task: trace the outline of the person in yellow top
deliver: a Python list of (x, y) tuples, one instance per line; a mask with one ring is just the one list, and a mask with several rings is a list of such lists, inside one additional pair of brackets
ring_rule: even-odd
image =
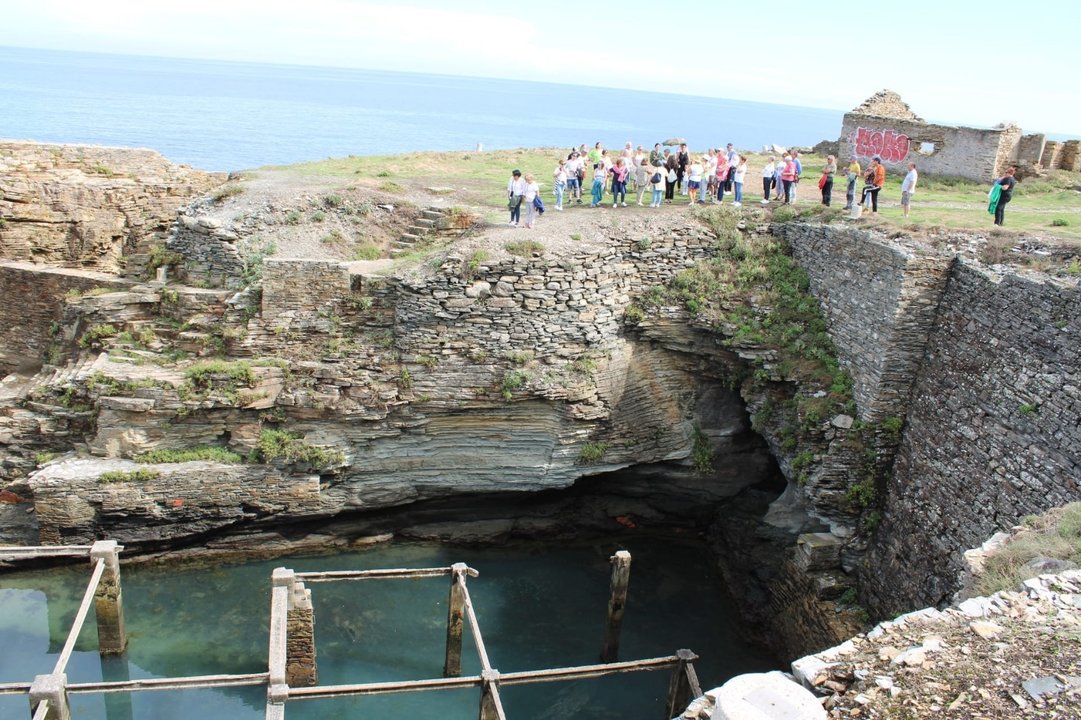
[(846, 174), (847, 183), (846, 192), (846, 201), (845, 210), (851, 210), (853, 206), (855, 198), (856, 185), (861, 175), (862, 170), (860, 165), (856, 158), (852, 157), (848, 166)]

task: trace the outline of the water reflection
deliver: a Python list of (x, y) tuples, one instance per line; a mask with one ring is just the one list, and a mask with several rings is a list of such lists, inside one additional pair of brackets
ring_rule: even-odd
[[(601, 645), (611, 553), (626, 548), (634, 555), (620, 659), (662, 656), (686, 646), (703, 656), (695, 665), (704, 687), (713, 687), (732, 675), (772, 667), (770, 657), (740, 641), (737, 622), (706, 549), (697, 543), (642, 539), (630, 542), (491, 548), (460, 548), (429, 544), (397, 543), (334, 556), (300, 557), (203, 568), (124, 566), (123, 589), (130, 648), (122, 658), (98, 658), (92, 614), (69, 666), (69, 682), (265, 672), (271, 570), (278, 565), (301, 571), (444, 566), (463, 561), (481, 571), (469, 584), (493, 666), (505, 672), (596, 663)], [(439, 677), (442, 671), (448, 578), (409, 580), (371, 580), (312, 584), (320, 684), (354, 683)], [(82, 567), (0, 575), (0, 682), (27, 681), (52, 669), (90, 572)], [(669, 674), (658, 672), (503, 689), (504, 706), (512, 720), (538, 720), (586, 715), (592, 718), (661, 718)], [(198, 717), (202, 720), (254, 720), (262, 717), (266, 690), (253, 688), (71, 696), (76, 720), (165, 720)], [(476, 717), (479, 691), (471, 690), (289, 703), (289, 720), (365, 716), (447, 720)], [(0, 696), (0, 717), (22, 717), (26, 712), (26, 696)], [(480, 672), (468, 631), (463, 652), (463, 675)]]

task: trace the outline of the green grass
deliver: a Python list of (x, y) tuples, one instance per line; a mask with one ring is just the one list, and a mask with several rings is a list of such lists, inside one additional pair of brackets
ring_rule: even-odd
[(193, 386), (198, 389), (208, 389), (217, 376), (224, 376), (229, 383), (251, 386), (256, 382), (250, 364), (244, 361), (226, 361), (216, 360), (199, 363), (188, 368), (184, 372), (185, 379)]
[(245, 193), (245, 189), (242, 185), (233, 184), (226, 185), (214, 191), (210, 197), (213, 202), (217, 203), (221, 203), (230, 198)]
[(175, 450), (159, 450), (142, 453), (132, 458), (135, 462), (143, 464), (158, 464), (179, 463), (195, 461), (209, 461), (227, 464), (239, 464), (245, 460), (242, 456), (221, 446), (200, 446), (191, 448)]
[[(547, 198), (551, 194), (551, 171), (568, 150), (561, 148), (540, 148), (474, 152), (420, 152), (389, 156), (356, 156), (318, 161), (279, 169), (299, 175), (339, 178), (397, 194), (408, 187), (455, 186), (455, 202), (487, 209), (488, 219), (503, 219), (506, 203), (505, 189), (512, 168), (535, 176)], [(904, 173), (889, 171), (885, 188), (880, 192), (880, 211), (874, 220), (866, 219), (863, 223), (918, 230), (931, 227), (990, 230), (993, 220), (986, 210), (988, 184), (955, 178), (921, 175), (909, 220), (904, 220), (900, 207), (900, 185)], [(1006, 227), (1013, 231), (1029, 231), (1081, 243), (1081, 195), (1071, 188), (1081, 183), (1081, 174), (1054, 170), (1039, 178), (1030, 178), (1019, 183), (1006, 215)], [(820, 195), (815, 183), (826, 161), (806, 153), (800, 157), (805, 167), (796, 212), (815, 205)], [(749, 152), (745, 205), (750, 206), (760, 199), (760, 173), (767, 156)], [(834, 202), (844, 203), (844, 182), (834, 183)], [(1066, 225), (1051, 223), (1056, 219), (1068, 221)]]
[(151, 469), (139, 469), (132, 471), (110, 471), (104, 472), (99, 475), (99, 481), (104, 484), (134, 482), (147, 482), (160, 479), (160, 473)]
[(1014, 588), (1025, 580), (1036, 576), (1038, 572), (1026, 567), (1027, 563), (1040, 557), (1071, 561), (1081, 566), (1081, 503), (1073, 503), (1053, 510), (1041, 516), (1026, 519), (1027, 530), (1019, 534), (998, 550), (990, 554), (986, 561), (983, 572), (977, 579), (975, 588), (981, 595), (988, 595), (1002, 590)]
[(530, 257), (534, 253), (543, 253), (544, 247), (540, 242), (532, 240), (520, 240), (508, 242), (504, 245), (504, 249), (510, 254), (523, 257)]

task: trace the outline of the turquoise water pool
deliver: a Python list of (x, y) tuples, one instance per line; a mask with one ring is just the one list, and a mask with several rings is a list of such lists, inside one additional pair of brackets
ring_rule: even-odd
[[(702, 656), (695, 666), (705, 689), (735, 674), (773, 668), (772, 658), (740, 638), (738, 620), (705, 545), (690, 541), (641, 538), (627, 542), (464, 548), (433, 544), (393, 543), (344, 554), (292, 557), (207, 567), (124, 566), (122, 576), (129, 647), (125, 656), (103, 660), (98, 656), (92, 612), (68, 669), (69, 682), (260, 672), (266, 670), (271, 570), (283, 566), (299, 571), (445, 566), (464, 561), (481, 572), (469, 584), (492, 665), (504, 672), (597, 663), (603, 633), (611, 555), (618, 549), (628, 549), (634, 557), (619, 659), (633, 659), (669, 655), (686, 646)], [(414, 580), (373, 580), (312, 584), (320, 685), (441, 677), (443, 662), (448, 578)], [(84, 590), (90, 569), (83, 567), (0, 574), (0, 682), (30, 681), (36, 674), (51, 672)], [(502, 695), (509, 720), (552, 720), (572, 717), (660, 719), (663, 715), (669, 672), (661, 671), (581, 681), (503, 688)], [(245, 720), (263, 717), (265, 689), (257, 688), (71, 696), (75, 720)], [(468, 690), (289, 703), (287, 719), (379, 718), (398, 717), (447, 720), (476, 718), (479, 690)], [(26, 696), (0, 696), (0, 719), (29, 717)], [(479, 664), (467, 629), (462, 674), (479, 673)]]

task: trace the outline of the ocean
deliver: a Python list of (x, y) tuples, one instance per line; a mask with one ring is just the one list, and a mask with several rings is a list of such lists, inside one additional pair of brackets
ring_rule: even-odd
[(768, 144), (807, 146), (839, 135), (842, 112), (735, 100), (558, 84), (381, 71), (118, 55), (0, 47), (0, 138), (152, 148), (175, 162), (207, 170), (234, 170), (351, 155), (392, 154), (423, 150), (460, 150), (574, 146), (599, 141), (616, 148), (628, 140), (647, 146), (674, 137), (686, 138), (693, 150), (732, 142), (739, 148), (753, 150)]

